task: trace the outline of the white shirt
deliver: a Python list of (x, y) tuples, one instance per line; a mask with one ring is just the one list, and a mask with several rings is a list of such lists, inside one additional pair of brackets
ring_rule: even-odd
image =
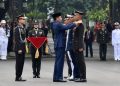
[(6, 33), (6, 32), (3, 27), (0, 27), (0, 38), (4, 38), (2, 39), (7, 38)]
[(120, 44), (120, 29), (116, 29), (112, 31), (112, 44), (113, 46), (117, 44)]

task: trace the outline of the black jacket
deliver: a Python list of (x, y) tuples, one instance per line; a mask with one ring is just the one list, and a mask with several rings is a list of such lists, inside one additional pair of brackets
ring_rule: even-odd
[(25, 53), (25, 43), (26, 33), (25, 28), (23, 28), (18, 25), (15, 29), (15, 35), (14, 33), (15, 41), (15, 51), (22, 50), (23, 53)]
[(44, 36), (44, 34), (43, 30), (39, 29), (38, 28), (37, 34), (35, 30), (30, 30), (28, 34), (28, 37), (40, 37)]
[(89, 38), (88, 37), (88, 31), (85, 32), (84, 42), (86, 43), (90, 43), (94, 41), (94, 36), (92, 31), (90, 31)]
[(82, 24), (80, 24), (76, 29), (74, 32), (73, 41), (73, 48), (76, 50), (82, 48), (84, 48), (84, 43), (83, 39), (84, 31), (84, 25)]
[(98, 29), (97, 36), (97, 42), (101, 44), (105, 44), (109, 42), (109, 34), (107, 29), (104, 30), (100, 29), (99, 31)]
[[(44, 34), (43, 30), (39, 29), (36, 31), (33, 29), (34, 30), (30, 30), (28, 34), (28, 37), (43, 37), (44, 35)], [(32, 43), (30, 43), (30, 46), (32, 50), (36, 50), (36, 49)], [(41, 49), (42, 48), (38, 49), (41, 50)], [(37, 32), (37, 33), (36, 34), (36, 32)]]

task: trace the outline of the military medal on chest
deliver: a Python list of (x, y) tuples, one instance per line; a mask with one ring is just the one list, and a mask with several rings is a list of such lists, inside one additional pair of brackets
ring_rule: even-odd
[(42, 35), (42, 32), (40, 30), (39, 34)]
[(22, 43), (23, 42), (24, 44), (25, 40), (25, 30), (23, 28), (19, 28), (20, 39)]

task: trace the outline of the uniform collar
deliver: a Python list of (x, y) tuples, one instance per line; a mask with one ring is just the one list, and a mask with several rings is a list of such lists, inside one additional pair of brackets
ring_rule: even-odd
[(116, 29), (116, 30), (120, 30), (120, 29)]
[(18, 24), (18, 27), (23, 28), (25, 27), (21, 24)]
[(34, 27), (34, 31), (38, 31), (38, 27), (36, 30)]
[(58, 23), (62, 23), (56, 20), (55, 22)]

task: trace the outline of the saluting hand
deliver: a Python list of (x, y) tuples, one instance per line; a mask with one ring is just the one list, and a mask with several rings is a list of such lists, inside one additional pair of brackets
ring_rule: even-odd
[(18, 54), (21, 54), (22, 52), (22, 50), (18, 50)]
[(82, 48), (80, 48), (79, 51), (80, 52), (84, 51), (84, 49)]
[(77, 26), (82, 23), (82, 20), (78, 20), (80, 21), (76, 21), (74, 22)]

